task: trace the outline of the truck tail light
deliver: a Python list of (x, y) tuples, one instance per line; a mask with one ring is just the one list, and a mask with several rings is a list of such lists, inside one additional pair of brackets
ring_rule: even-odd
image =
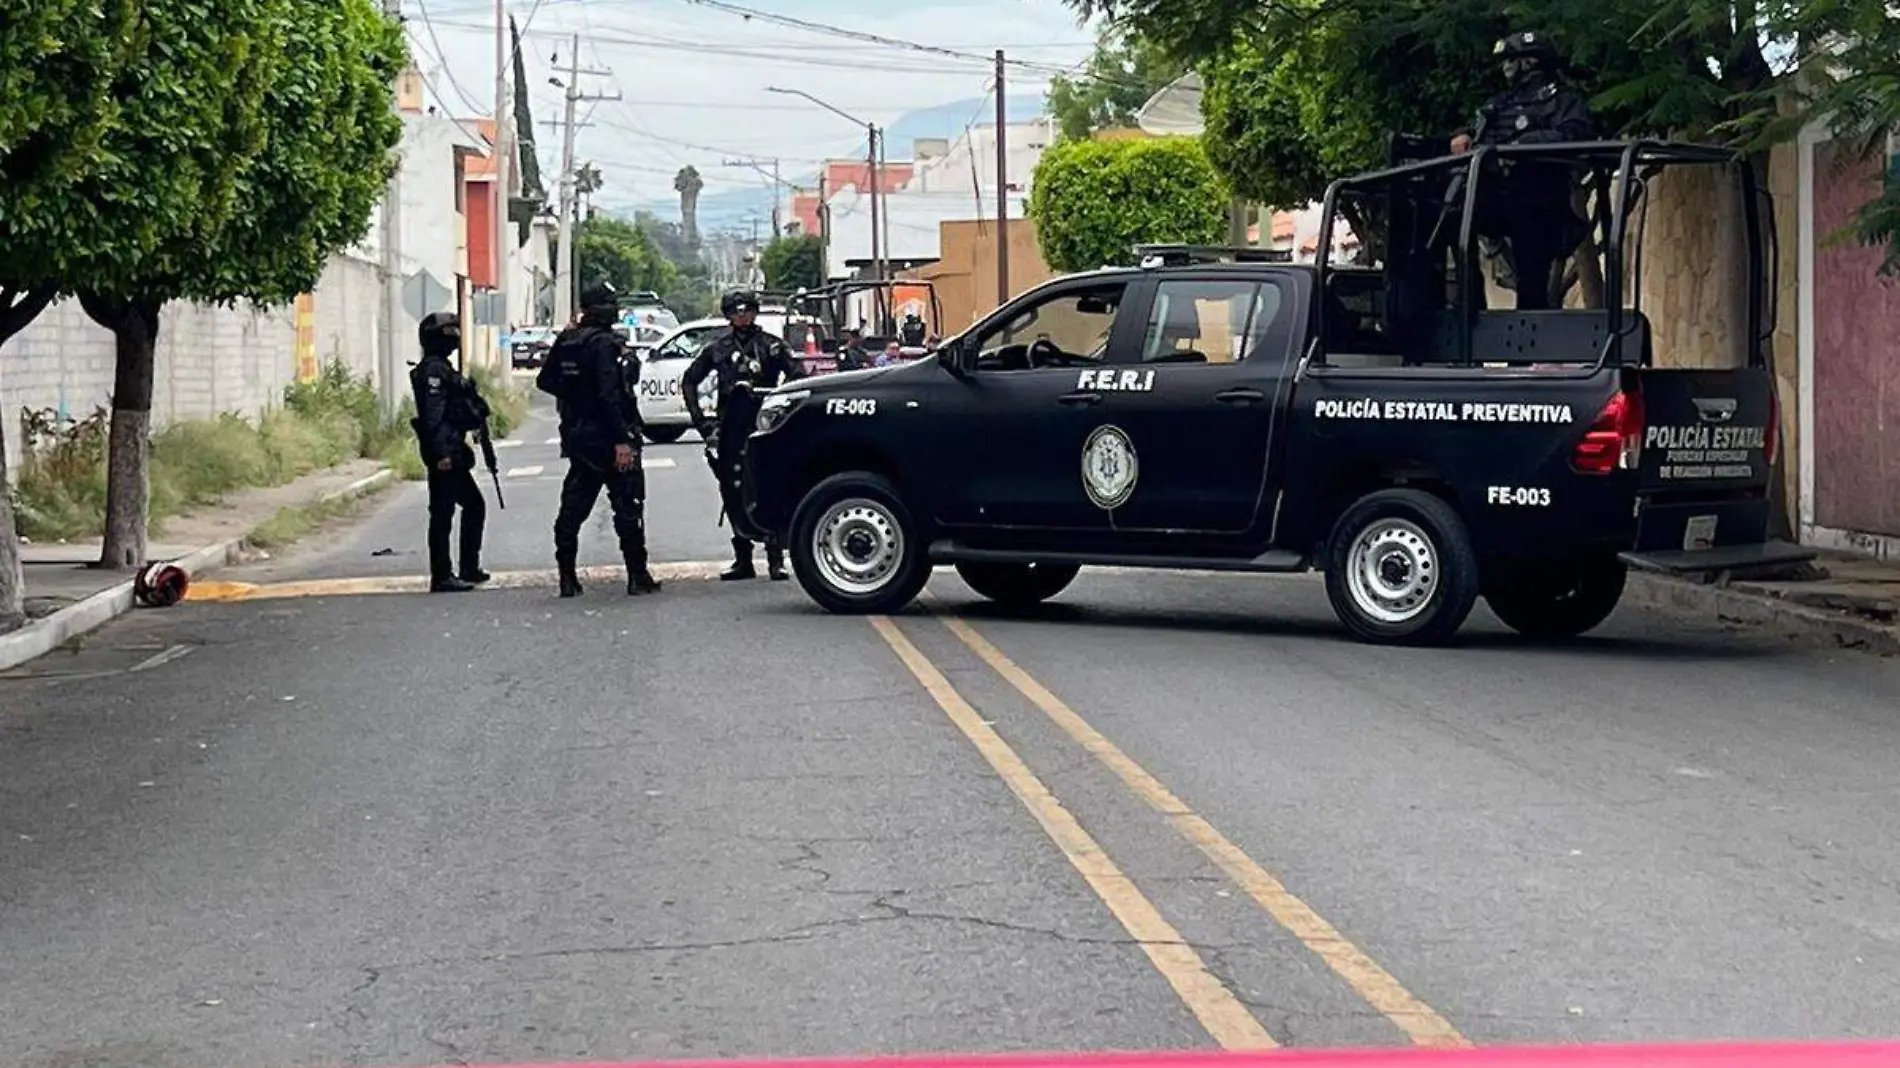
[(1643, 428), (1643, 414), (1640, 396), (1633, 391), (1621, 390), (1608, 400), (1573, 452), (1572, 467), (1576, 472), (1586, 474), (1606, 474), (1619, 469), (1633, 469), (1638, 466)]

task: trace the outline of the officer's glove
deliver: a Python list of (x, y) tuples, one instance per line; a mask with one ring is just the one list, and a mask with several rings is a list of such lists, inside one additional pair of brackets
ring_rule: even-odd
[(716, 463), (719, 455), (717, 441), (709, 437), (704, 444), (704, 455), (709, 462)]

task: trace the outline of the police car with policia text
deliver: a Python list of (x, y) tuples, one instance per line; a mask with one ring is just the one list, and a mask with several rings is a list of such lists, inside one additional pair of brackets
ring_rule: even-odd
[[(1767, 354), (1761, 233), (1771, 226), (1750, 169), (1709, 147), (1650, 142), (1486, 148), (1333, 183), (1318, 232), (1333, 233), (1334, 218), (1384, 221), (1355, 264), (1272, 262), (1258, 250), (1157, 249), (1141, 266), (1062, 277), (1016, 298), (920, 363), (791, 383), (767, 394), (744, 460), (749, 523), (782, 539), (806, 593), (833, 612), (892, 612), (915, 598), (934, 563), (950, 563), (978, 594), (1021, 606), (1059, 594), (1087, 564), (1259, 572), (1324, 571), (1330, 601), (1345, 626), (1363, 641), (1425, 644), (1450, 640), (1481, 595), (1505, 624), (1533, 637), (1573, 637), (1603, 622), (1619, 601), (1630, 565), (1677, 572), (1714, 571), (1806, 558), (1806, 551), (1767, 538), (1779, 414)], [(1665, 370), (1645, 316), (1623, 300), (1646, 185), (1663, 168), (1713, 168), (1740, 184), (1753, 261), (1737, 274), (1751, 311), (1724, 369)], [(1596, 183), (1604, 298), (1597, 307), (1524, 311), (1484, 306), (1481, 286), (1456, 284), (1459, 271), (1479, 269), (1471, 207), (1530, 155)], [(1453, 174), (1468, 182), (1463, 200), (1444, 196)]]

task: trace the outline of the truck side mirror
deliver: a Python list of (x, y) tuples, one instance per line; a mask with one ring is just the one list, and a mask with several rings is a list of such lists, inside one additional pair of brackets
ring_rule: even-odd
[(975, 366), (975, 348), (969, 341), (960, 339), (940, 346), (935, 353), (936, 358), (940, 365), (954, 375), (961, 377), (971, 372)]

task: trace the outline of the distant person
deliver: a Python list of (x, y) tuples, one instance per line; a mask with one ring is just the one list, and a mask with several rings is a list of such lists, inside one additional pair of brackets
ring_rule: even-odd
[(863, 370), (869, 365), (869, 357), (864, 347), (862, 333), (856, 329), (847, 329), (844, 334), (843, 343), (838, 352), (838, 368), (839, 372)]
[(924, 343), (928, 330), (923, 320), (916, 312), (909, 312), (905, 317), (900, 327), (899, 335), (903, 346), (908, 347), (921, 347)]
[(903, 362), (903, 356), (902, 347), (898, 341), (891, 340), (875, 361), (875, 366), (880, 368)]
[[(432, 592), (467, 592), (491, 577), (479, 566), (485, 519), (485, 502), (474, 478), (475, 456), (466, 436), (480, 428), (488, 417), (488, 407), (469, 379), (457, 372), (449, 357), (460, 350), (459, 318), (455, 313), (435, 312), (423, 318), (418, 331), (422, 357), (410, 373), (417, 414), (412, 424), (427, 473), (429, 523), (427, 539)], [(450, 536), (457, 507), (461, 512), (459, 576), (450, 555)]]

